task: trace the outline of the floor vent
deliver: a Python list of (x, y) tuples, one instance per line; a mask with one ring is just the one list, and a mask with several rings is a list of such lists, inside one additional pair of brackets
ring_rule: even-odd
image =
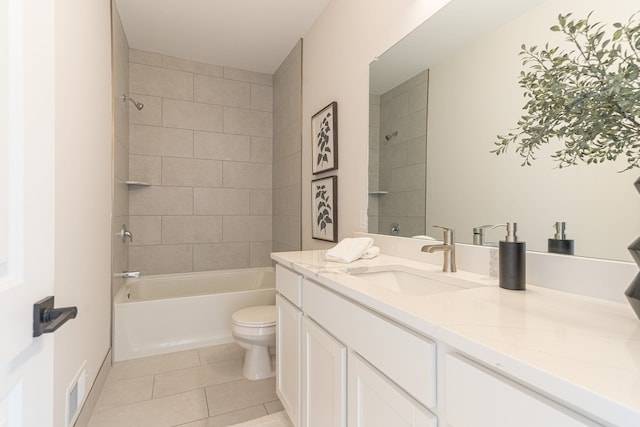
[(78, 416), (85, 398), (86, 370), (86, 361), (85, 361), (68, 388), (66, 396), (66, 416), (67, 426), (73, 426)]

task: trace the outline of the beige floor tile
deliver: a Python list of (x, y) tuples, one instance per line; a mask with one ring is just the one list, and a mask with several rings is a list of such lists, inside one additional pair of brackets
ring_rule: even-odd
[(275, 389), (275, 378), (270, 378), (265, 380), (251, 381), (243, 379), (238, 381), (218, 385), (205, 388), (209, 410), (209, 414), (213, 416), (277, 400)]
[(93, 413), (96, 414), (109, 409), (152, 399), (153, 382), (154, 378), (151, 376), (140, 377), (122, 380), (113, 380), (106, 383), (101, 392), (100, 396)]
[(274, 400), (276, 401), (266, 403), (264, 404), (265, 408), (266, 409), (268, 414), (272, 414), (278, 412), (280, 412), (284, 410), (284, 408), (280, 400)]
[(174, 395), (167, 397), (119, 407), (104, 411), (92, 417), (88, 427), (169, 427), (207, 418), (207, 406), (203, 390), (196, 390), (190, 392)]
[(292, 427), (293, 425), (290, 421), (285, 412), (279, 412), (263, 417), (242, 423), (233, 425), (230, 427)]
[(244, 357), (245, 350), (233, 341), (232, 343), (225, 344), (202, 348), (198, 350), (201, 364), (213, 363), (230, 360), (241, 359)]
[(205, 420), (201, 420), (179, 426), (180, 427), (225, 427), (239, 423), (263, 417), (267, 415), (263, 405), (258, 405), (256, 406), (212, 417)]
[(110, 371), (108, 381), (125, 379), (157, 374), (199, 365), (200, 364), (197, 350), (184, 351), (143, 358), (129, 360), (120, 362), (116, 362)]
[(242, 360), (237, 359), (210, 364), (206, 364), (156, 375), (153, 393), (154, 398), (175, 394), (187, 391), (230, 382), (242, 379)]

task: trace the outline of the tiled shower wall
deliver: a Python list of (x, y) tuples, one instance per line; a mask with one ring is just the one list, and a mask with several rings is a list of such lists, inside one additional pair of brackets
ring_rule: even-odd
[[(378, 196), (378, 231), (383, 234), (391, 234), (391, 223), (399, 223), (399, 236), (425, 235), (426, 167), (426, 144), (428, 71), (424, 71), (380, 96), (379, 178), (379, 189), (388, 191), (388, 194)], [(388, 134), (390, 139), (385, 139)]]
[(129, 81), (131, 96), (146, 105), (141, 111), (129, 106), (129, 180), (151, 184), (130, 186), (129, 195), (130, 227), (134, 238), (129, 250), (129, 268), (140, 270), (142, 274), (155, 274), (254, 267), (271, 265), (270, 256), (272, 245), (272, 171), (273, 79), (271, 75), (185, 60), (145, 51), (129, 49)]
[(302, 69), (302, 40), (300, 40), (274, 74), (274, 97), (273, 101), (274, 121), (274, 138), (273, 155), (274, 159), (273, 182), (273, 194), (274, 198), (273, 209), (273, 251), (292, 251), (301, 250), (301, 113)]
[[(128, 256), (128, 246), (118, 235), (122, 225), (129, 223), (128, 215), (129, 211), (128, 190), (127, 186), (129, 163), (129, 133), (128, 106), (121, 101), (120, 96), (129, 90), (129, 48), (115, 2), (112, 2), (113, 13), (112, 28), (114, 109), (113, 162), (113, 188), (111, 229), (112, 229), (112, 273), (119, 273), (127, 270)], [(116, 294), (124, 282), (123, 278), (112, 276), (112, 295)]]

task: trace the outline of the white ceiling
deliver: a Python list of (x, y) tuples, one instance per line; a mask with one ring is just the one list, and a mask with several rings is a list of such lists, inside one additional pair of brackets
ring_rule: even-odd
[(296, 43), (309, 29), (330, 0), (115, 0), (117, 5), (130, 47), (203, 62), (265, 73), (273, 74)]

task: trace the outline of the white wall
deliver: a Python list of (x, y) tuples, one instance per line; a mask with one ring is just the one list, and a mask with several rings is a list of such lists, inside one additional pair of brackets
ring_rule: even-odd
[(85, 360), (87, 373), (86, 384), (89, 389), (110, 346), (110, 235), (112, 134), (110, 1), (61, 0), (55, 2), (55, 118), (56, 122), (55, 139), (55, 288), (56, 306), (78, 306), (78, 316), (54, 334), (54, 427), (65, 426), (65, 399), (68, 387)]
[(357, 230), (366, 231), (359, 223), (360, 213), (367, 210), (368, 145), (369, 63), (443, 6), (449, 0), (332, 0), (303, 39), (302, 166), (302, 225), (304, 250), (326, 248), (334, 244), (311, 239), (311, 223), (310, 182), (313, 176), (311, 172), (311, 140), (310, 117), (332, 101), (338, 101), (338, 124), (339, 168), (335, 173), (338, 177), (338, 199), (339, 239), (350, 236)]

